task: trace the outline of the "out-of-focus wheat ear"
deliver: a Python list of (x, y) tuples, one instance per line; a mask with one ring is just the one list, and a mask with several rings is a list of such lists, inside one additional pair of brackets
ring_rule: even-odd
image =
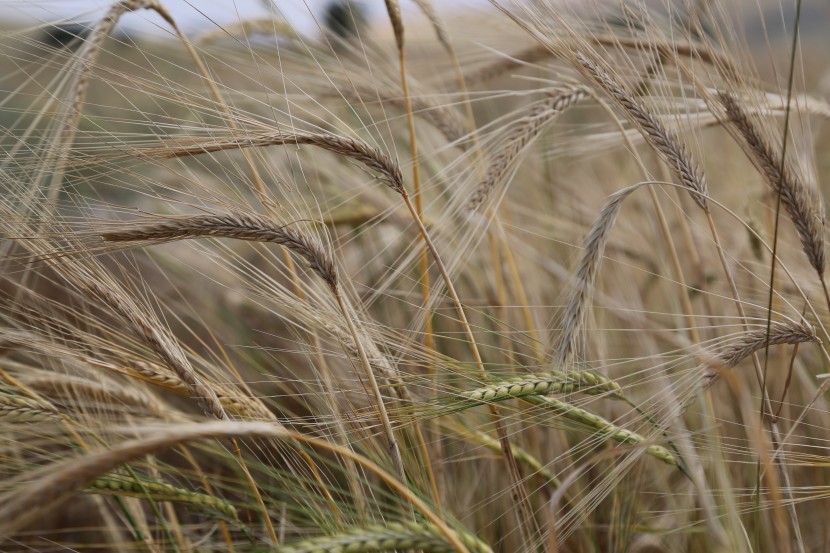
[(337, 288), (337, 271), (332, 253), (318, 240), (288, 225), (277, 225), (267, 218), (254, 214), (237, 212), (218, 215), (208, 215), (168, 218), (158, 223), (140, 224), (127, 224), (124, 228), (100, 233), (101, 239), (110, 242), (160, 243), (202, 237), (221, 237), (249, 241), (278, 244), (285, 247), (306, 261), (309, 267), (331, 288)]
[(252, 147), (263, 147), (279, 145), (312, 145), (355, 160), (370, 169), (380, 174), (380, 178), (383, 183), (398, 193), (403, 193), (403, 177), (399, 166), (388, 155), (358, 139), (325, 132), (310, 132), (279, 130), (275, 131), (244, 133), (239, 132), (225, 138), (216, 138), (190, 143), (172, 142), (162, 147), (135, 151), (131, 153), (131, 157), (169, 158), (186, 157), (221, 151)]
[(392, 25), (397, 49), (400, 51), (404, 49), (404, 26), (401, 12), (400, 3), (396, 0), (384, 0), (389, 18)]
[(796, 344), (811, 342), (820, 342), (814, 330), (806, 321), (800, 323), (786, 322), (772, 322), (768, 333), (766, 328), (762, 328), (743, 333), (738, 339), (731, 342), (717, 353), (716, 357), (706, 363), (703, 379), (702, 388), (706, 389), (713, 385), (720, 377), (723, 370), (732, 369), (747, 357), (769, 345)]
[[(106, 379), (91, 381), (86, 378), (50, 372), (42, 374), (28, 375), (23, 378), (27, 386), (52, 399), (60, 402), (73, 401), (80, 399), (86, 399), (111, 403), (115, 406), (122, 406), (126, 405), (140, 408), (162, 419), (170, 415), (170, 408), (156, 397), (143, 391), (140, 387), (124, 386)], [(171, 375), (177, 384), (186, 390), (179, 380)]]
[(530, 65), (549, 58), (555, 55), (548, 47), (541, 45), (534, 45), (510, 56), (484, 65), (466, 74), (465, 79), (469, 85), (474, 86), (501, 76), (510, 71), (526, 65)]
[(679, 179), (681, 184), (689, 191), (692, 198), (701, 208), (708, 212), (709, 208), (707, 202), (708, 190), (704, 176), (698, 169), (683, 145), (676, 136), (672, 133), (638, 100), (596, 63), (580, 52), (575, 52), (574, 57), (578, 64), (594, 82), (612, 98), (618, 106), (622, 108), (631, 120), (638, 128), (648, 144), (656, 151), (664, 162), (669, 166)]
[(31, 400), (19, 395), (15, 395), (0, 393), (0, 424), (7, 422), (27, 422), (58, 421), (62, 419), (61, 414), (55, 409), (47, 409), (42, 403)]
[(0, 496), (0, 538), (6, 537), (36, 520), (100, 477), (137, 458), (194, 441), (203, 440), (257, 437), (299, 442), (352, 460), (379, 478), (422, 514), (450, 542), (457, 553), (470, 553), (454, 531), (422, 500), (408, 488), (407, 484), (398, 480), (372, 461), (343, 447), (321, 439), (298, 433), (269, 423), (222, 421), (204, 423), (178, 424), (145, 428), (146, 436), (111, 446), (106, 450), (51, 464), (29, 474), (26, 482)]
[(564, 313), (561, 333), (555, 347), (555, 365), (564, 366), (576, 352), (578, 336), (583, 327), (584, 317), (587, 310), (603, 255), (610, 233), (625, 199), (646, 183), (639, 183), (617, 192), (609, 197), (589, 231), (585, 240), (582, 255), (575, 276), (575, 281)]
[[(433, 525), (421, 523), (407, 523), (393, 522), (382, 525), (377, 525), (364, 528), (352, 528), (342, 533), (306, 539), (298, 542), (288, 543), (280, 547), (280, 553), (328, 553), (332, 552), (365, 553), (405, 550), (417, 550), (427, 553), (445, 553), (454, 549)], [(455, 534), (471, 553), (492, 553), (492, 549), (472, 535), (454, 530)]]
[(214, 390), (203, 382), (189, 362), (186, 355), (177, 342), (160, 323), (146, 313), (136, 304), (123, 295), (95, 281), (86, 281), (84, 285), (84, 291), (113, 310), (123, 319), (127, 321), (144, 341), (164, 363), (169, 368), (177, 375), (188, 389), (190, 395), (202, 409), (206, 416), (213, 417), (222, 420), (228, 418)]
[[(450, 107), (433, 102), (429, 96), (422, 95), (410, 96), (413, 113), (434, 127), (450, 142), (464, 147), (462, 142), (468, 131), (458, 112)], [(391, 106), (401, 109), (406, 110), (406, 100), (401, 95), (400, 91), (369, 86), (357, 82), (345, 87), (331, 90), (332, 96), (341, 97), (349, 101), (365, 103), (375, 102), (384, 107)]]
[(414, 2), (429, 21), (435, 33), (436, 37), (446, 51), (450, 54), (454, 50), (447, 31), (446, 25), (438, 13), (432, 0), (414, 0)]
[(64, 118), (60, 123), (55, 140), (57, 166), (53, 168), (46, 196), (48, 209), (57, 198), (64, 175), (66, 162), (78, 128), (89, 85), (90, 75), (105, 40), (112, 32), (123, 14), (141, 9), (155, 9), (158, 5), (157, 0), (119, 0), (112, 4), (108, 11), (94, 26), (89, 36), (85, 41), (76, 64), (77, 75), (74, 82), (69, 100), (69, 105)]
[[(707, 45), (685, 42), (673, 38), (672, 42), (667, 42), (663, 40), (651, 40), (641, 37), (626, 37), (618, 35), (597, 35), (579, 37), (598, 46), (616, 49), (622, 48), (635, 50), (640, 53), (653, 51), (667, 54), (671, 57), (676, 56), (700, 60), (705, 63), (728, 69), (734, 71), (731, 60)], [(546, 44), (531, 46), (497, 61), (485, 65), (469, 73), (466, 78), (469, 84), (479, 84), (498, 77), (518, 68), (535, 64), (546, 59), (559, 56), (556, 49)]]
[(770, 142), (763, 136), (757, 127), (732, 94), (719, 90), (718, 97), (724, 108), (728, 118), (745, 140), (754, 162), (773, 191), (780, 196), (783, 205), (795, 227), (805, 253), (811, 265), (823, 280), (825, 268), (824, 233), (824, 218), (821, 203), (802, 182), (797, 173), (776, 151)]
[(529, 144), (539, 136), (549, 122), (564, 111), (578, 102), (588, 97), (588, 93), (584, 87), (575, 86), (548, 93), (548, 98), (532, 108), (531, 112), (514, 123), (513, 127), (500, 142), (500, 148), (492, 157), (483, 178), (471, 192), (465, 208), (470, 212), (478, 212), (487, 202), (494, 192), (503, 182), (506, 175)]

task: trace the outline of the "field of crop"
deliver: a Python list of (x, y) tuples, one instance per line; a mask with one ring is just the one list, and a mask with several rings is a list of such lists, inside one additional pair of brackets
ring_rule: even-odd
[[(340, 13), (341, 31), (298, 29), (278, 15), (185, 32), (161, 0), (117, 0), (62, 35), (50, 21), (0, 31), (0, 550), (4, 552), (522, 552), (830, 552), (830, 295), (826, 273), (824, 193), (830, 181), (830, 57), (825, 36), (830, 10), (811, 0), (509, 2), (437, 11), (431, 0), (377, 2), (363, 23), (356, 8)], [(151, 36), (130, 36), (123, 25), (149, 13), (163, 30)]]

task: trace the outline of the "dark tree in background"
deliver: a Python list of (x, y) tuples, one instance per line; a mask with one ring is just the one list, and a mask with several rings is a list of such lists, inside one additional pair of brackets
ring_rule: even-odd
[(324, 10), (323, 21), (326, 28), (335, 35), (345, 40), (357, 39), (359, 30), (365, 25), (366, 19), (364, 6), (360, 3), (349, 0), (334, 0), (328, 4)]

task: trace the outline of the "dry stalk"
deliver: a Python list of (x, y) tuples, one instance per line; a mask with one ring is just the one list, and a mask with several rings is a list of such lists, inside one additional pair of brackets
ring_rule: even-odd
[[(440, 255), (406, 191), (404, 189), (401, 195), (415, 222), (432, 256), (444, 282), (463, 329), (467, 343), (482, 381), (487, 380), (487, 373), (476, 341), (462, 304), (447, 270)], [(497, 432), (501, 445), (502, 453), (511, 476), (515, 499), (519, 513), (520, 526), (528, 540), (539, 533), (536, 523), (528, 494), (523, 484), (523, 480), (517, 463), (513, 455), (508, 433), (498, 406), (490, 404), (489, 407), (495, 423)]]
[[(420, 166), (413, 108), (408, 78), (404, 40), (404, 25), (398, 0), (385, 0), (386, 7), (394, 31), (399, 58), (399, 65), (409, 139), (410, 153), (412, 160), (412, 171), (415, 205), (418, 217), (423, 219), (423, 200), (421, 187)], [(420, 284), (423, 308), (428, 309), (430, 294), (430, 285), (429, 268), (427, 248), (424, 244), (419, 250), (419, 260)], [(441, 506), (441, 499), (432, 468), (432, 463), (429, 457), (420, 427), (417, 423), (415, 427), (421, 450), (425, 455), (423, 460), (436, 504)], [(431, 350), (435, 347), (433, 335), (432, 320), (432, 315), (428, 312), (425, 319), (424, 332), (424, 341), (426, 348)]]

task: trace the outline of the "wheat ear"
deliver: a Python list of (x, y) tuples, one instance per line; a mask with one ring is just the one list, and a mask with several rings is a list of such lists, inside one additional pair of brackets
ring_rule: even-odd
[(632, 193), (645, 184), (639, 183), (614, 193), (606, 202), (594, 222), (586, 237), (581, 258), (576, 272), (575, 283), (566, 307), (562, 325), (562, 330), (555, 349), (555, 365), (563, 366), (575, 352), (579, 333), (583, 325), (586, 309), (590, 303), (590, 299), (609, 236), (624, 201)]
[(55, 421), (61, 420), (61, 416), (55, 409), (46, 409), (42, 403), (34, 401), (22, 396), (0, 393), (0, 422), (32, 422)]
[(216, 511), (231, 519), (238, 519), (235, 507), (225, 500), (214, 496), (190, 491), (167, 484), (158, 482), (139, 481), (128, 477), (105, 476), (97, 478), (85, 488), (84, 493), (123, 496), (150, 499), (154, 501), (167, 501), (184, 503)]
[(243, 133), (239, 131), (230, 136), (183, 143), (179, 141), (172, 141), (160, 148), (150, 148), (134, 152), (135, 157), (166, 158), (186, 157), (221, 151), (253, 147), (263, 147), (279, 145), (311, 145), (355, 160), (378, 173), (383, 183), (399, 193), (403, 190), (402, 175), (399, 167), (388, 155), (358, 139), (325, 132), (310, 132), (279, 130)]
[(520, 155), (531, 142), (537, 138), (549, 122), (561, 113), (578, 102), (588, 97), (587, 91), (582, 87), (567, 87), (563, 89), (548, 93), (548, 97), (533, 108), (529, 114), (518, 120), (507, 134), (500, 142), (499, 150), (492, 156), (483, 178), (471, 192), (466, 205), (467, 211), (476, 212), (485, 204), (494, 191), (503, 181), (510, 168), (514, 166)]
[[(634, 432), (621, 427), (596, 414), (575, 406), (566, 402), (547, 397), (533, 396), (524, 396), (524, 400), (551, 411), (583, 426), (595, 430), (601, 435), (623, 444), (640, 445), (647, 442), (646, 438)], [(662, 446), (649, 445), (643, 450), (648, 454), (670, 465), (677, 466), (677, 461), (670, 451)]]
[(156, 223), (128, 225), (126, 228), (99, 233), (102, 239), (109, 242), (138, 242), (161, 243), (184, 239), (204, 237), (221, 237), (249, 241), (274, 243), (285, 247), (303, 259), (313, 271), (331, 287), (337, 287), (337, 273), (332, 255), (319, 241), (288, 225), (277, 225), (264, 217), (254, 214), (237, 212), (218, 215), (209, 215), (169, 218), (164, 221)]
[(500, 402), (515, 398), (522, 398), (530, 396), (543, 396), (578, 392), (590, 395), (603, 395), (627, 401), (617, 383), (603, 376), (585, 371), (563, 371), (528, 374), (460, 393), (440, 400), (442, 404), (437, 414), (444, 415), (479, 405)]
[(190, 364), (186, 355), (177, 342), (162, 326), (127, 297), (95, 281), (89, 280), (83, 284), (85, 291), (96, 299), (106, 304), (127, 321), (165, 364), (169, 368), (173, 371), (187, 388), (191, 397), (199, 404), (206, 415), (220, 419), (227, 419), (225, 412), (214, 390), (204, 383)]
[(780, 196), (783, 205), (795, 227), (805, 253), (811, 265), (823, 280), (825, 267), (825, 258), (823, 232), (824, 218), (816, 207), (819, 202), (811, 195), (809, 190), (798, 177), (797, 173), (780, 158), (768, 141), (763, 138), (757, 127), (732, 94), (720, 90), (718, 97), (723, 106), (730, 121), (743, 137), (749, 147), (749, 151), (769, 186)]
[(738, 365), (741, 361), (768, 345), (797, 344), (809, 342), (820, 342), (813, 329), (807, 322), (796, 323), (788, 322), (772, 322), (768, 333), (766, 328), (759, 329), (746, 332), (719, 351), (716, 357), (706, 363), (706, 369), (703, 376), (703, 389), (710, 388), (720, 377), (723, 369), (731, 369)]
[[(431, 525), (422, 523), (388, 523), (364, 528), (352, 528), (343, 533), (329, 536), (323, 536), (286, 544), (277, 549), (277, 553), (371, 553), (387, 551), (418, 550), (428, 553), (447, 553), (454, 551), (454, 547)], [(471, 553), (493, 553), (491, 548), (470, 534), (454, 531), (457, 537)]]
[(662, 123), (640, 102), (596, 63), (580, 52), (574, 54), (578, 63), (600, 88), (604, 89), (623, 110), (636, 125), (645, 139), (677, 176), (684, 187), (688, 189), (693, 200), (703, 209), (708, 211), (707, 197), (708, 191), (704, 177), (695, 165), (685, 148), (675, 135), (666, 129)]
[[(459, 144), (467, 134), (466, 126), (456, 110), (446, 106), (432, 102), (429, 97), (421, 96), (410, 96), (411, 108), (413, 113), (437, 129), (449, 143)], [(331, 94), (353, 102), (379, 102), (382, 107), (393, 106), (403, 110), (407, 109), (406, 100), (398, 91), (384, 88), (373, 87), (352, 82), (349, 86), (333, 90)]]
[(300, 37), (296, 30), (286, 21), (281, 19), (270, 17), (247, 19), (233, 23), (224, 24), (220, 27), (202, 33), (195, 37), (196, 42), (203, 45), (208, 45), (226, 38), (230, 38), (235, 39), (240, 36), (247, 40), (248, 36), (257, 34), (273, 36), (276, 35), (287, 38), (296, 39)]

